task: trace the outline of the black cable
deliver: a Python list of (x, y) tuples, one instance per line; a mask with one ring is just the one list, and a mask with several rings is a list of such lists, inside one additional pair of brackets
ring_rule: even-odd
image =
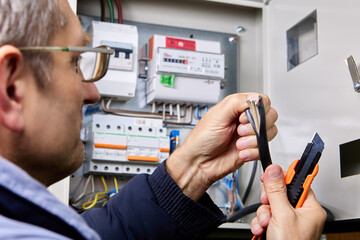
[(101, 15), (101, 21), (105, 21), (105, 5), (104, 0), (100, 0)]
[(256, 161), (258, 160), (254, 161), (252, 170), (251, 177), (250, 177), (248, 185), (242, 198), (241, 197), (243, 204), (245, 204), (254, 181), (257, 169), (257, 165), (258, 161)]
[(326, 212), (327, 215), (326, 222), (331, 222), (335, 220), (335, 217), (331, 210), (322, 205), (321, 205)]
[(272, 164), (272, 162), (269, 149), (267, 136), (266, 123), (266, 115), (263, 102), (261, 96), (259, 96), (258, 105), (258, 109), (260, 117), (260, 127), (258, 143), (259, 147), (259, 151), (260, 157), (264, 172), (265, 172), (266, 167)]
[[(256, 112), (252, 113), (250, 109), (246, 109), (245, 111), (246, 115), (256, 134), (259, 152), (261, 162), (264, 172), (265, 172), (266, 167), (272, 164), (269, 147), (268, 144), (266, 128), (266, 115), (263, 102), (262, 103), (262, 98), (263, 97), (259, 96), (257, 107), (259, 118), (258, 120), (254, 119), (253, 114), (257, 114)], [(257, 129), (255, 121), (259, 121), (259, 129)]]
[[(117, 0), (113, 0), (115, 1), (115, 4), (118, 10), (118, 22), (120, 23), (119, 9), (119, 2)], [(114, 17), (115, 19), (115, 14)], [(114, 12), (115, 12), (115, 11), (114, 10)]]
[(249, 214), (256, 212), (256, 210), (263, 204), (259, 203), (258, 203), (251, 205), (240, 210), (236, 210), (232, 215), (227, 218), (227, 222), (234, 222), (239, 219)]

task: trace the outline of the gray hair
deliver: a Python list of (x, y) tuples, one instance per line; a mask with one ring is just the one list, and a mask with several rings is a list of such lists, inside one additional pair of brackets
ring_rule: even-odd
[[(30, 46), (49, 46), (54, 37), (55, 33), (67, 24), (67, 17), (57, 0), (0, 0), (0, 47), (7, 44), (17, 47)], [(52, 66), (52, 59), (50, 54), (46, 52), (33, 52), (29, 51), (23, 53), (25, 61), (33, 72), (35, 77), (42, 86), (45, 79), (50, 80), (50, 75), (49, 71)]]

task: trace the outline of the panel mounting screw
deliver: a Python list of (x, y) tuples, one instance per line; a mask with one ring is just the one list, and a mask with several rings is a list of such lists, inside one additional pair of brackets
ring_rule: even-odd
[(236, 29), (237, 32), (240, 33), (244, 32), (245, 30), (245, 28), (241, 26), (238, 26)]

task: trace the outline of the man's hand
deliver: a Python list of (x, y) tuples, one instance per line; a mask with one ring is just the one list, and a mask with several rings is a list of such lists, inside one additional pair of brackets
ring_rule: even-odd
[(310, 188), (308, 194), (301, 208), (294, 209), (288, 200), (284, 176), (281, 167), (274, 165), (270, 165), (261, 177), (261, 181), (264, 183), (264, 187), (261, 197), (262, 206), (257, 211), (257, 216), (252, 220), (251, 227), (252, 234), (260, 235), (266, 230), (266, 238), (269, 240), (295, 239), (302, 240), (319, 239), (326, 219), (326, 213), (316, 199), (313, 192)]
[[(183, 145), (172, 154), (166, 162), (167, 171), (187, 196), (197, 201), (213, 183), (242, 166), (244, 162), (259, 159), (256, 136), (244, 113), (248, 106), (246, 102), (247, 99), (258, 99), (258, 94), (249, 93), (247, 94), (235, 94), (228, 96), (206, 113), (201, 120), (192, 131)], [(267, 129), (267, 135), (269, 140), (273, 139), (277, 133), (277, 129), (274, 123), (277, 119), (277, 113), (274, 109), (270, 107), (270, 99), (266, 96), (262, 95), (263, 100), (266, 113)]]

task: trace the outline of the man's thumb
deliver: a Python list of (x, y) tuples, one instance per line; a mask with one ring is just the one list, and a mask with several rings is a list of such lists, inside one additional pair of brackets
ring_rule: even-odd
[(266, 193), (269, 201), (272, 213), (275, 214), (279, 211), (284, 211), (284, 207), (285, 208), (291, 207), (287, 197), (287, 192), (283, 172), (280, 166), (276, 165), (271, 165), (267, 167), (263, 177), (263, 181), (265, 190)]

